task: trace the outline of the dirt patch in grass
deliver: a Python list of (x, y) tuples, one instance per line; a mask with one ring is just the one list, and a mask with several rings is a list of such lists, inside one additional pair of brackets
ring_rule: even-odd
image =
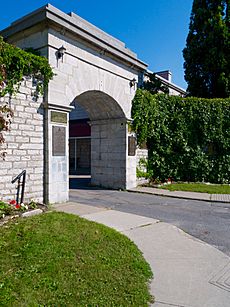
[(1, 305), (6, 306), (147, 306), (152, 299), (148, 289), (148, 282), (152, 276), (151, 269), (136, 246), (128, 238), (113, 230), (104, 226), (91, 222), (70, 214), (53, 212), (25, 219), (20, 219), (16, 222), (10, 222), (1, 227), (0, 250), (0, 273)]

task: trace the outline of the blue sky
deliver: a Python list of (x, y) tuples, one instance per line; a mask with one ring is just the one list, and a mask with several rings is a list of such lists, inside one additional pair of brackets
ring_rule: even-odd
[[(186, 89), (186, 84), (184, 80), (183, 60), (182, 51), (185, 46), (186, 37), (188, 33), (189, 21), (193, 0), (145, 0), (141, 1), (131, 0), (118, 0), (114, 1), (98, 0), (51, 0), (48, 2), (67, 13), (72, 11), (110, 34), (123, 41), (129, 49), (137, 53), (139, 58), (143, 61), (149, 64), (149, 70), (156, 71), (170, 69), (173, 74), (173, 82)], [(28, 0), (10, 0), (1, 2), (0, 30), (6, 27), (13, 21), (38, 8), (46, 4), (48, 1)]]

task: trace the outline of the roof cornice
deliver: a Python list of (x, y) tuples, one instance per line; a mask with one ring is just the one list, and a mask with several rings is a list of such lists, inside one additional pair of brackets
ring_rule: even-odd
[(0, 32), (0, 34), (6, 39), (11, 37), (19, 33), (35, 26), (42, 23), (52, 26), (53, 22), (57, 26), (63, 29), (63, 28), (75, 35), (99, 48), (104, 51), (111, 54), (141, 70), (146, 70), (147, 64), (143, 62), (138, 59), (136, 54), (130, 50), (126, 48), (125, 44), (119, 40), (115, 38), (83, 19), (79, 16), (74, 13), (67, 14), (61, 11), (55, 7), (49, 4), (48, 4), (19, 19), (14, 22), (8, 27)]

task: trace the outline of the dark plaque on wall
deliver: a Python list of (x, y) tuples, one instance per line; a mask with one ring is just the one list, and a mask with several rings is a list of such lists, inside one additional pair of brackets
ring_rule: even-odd
[(67, 122), (67, 114), (62, 112), (52, 111), (51, 112), (51, 122), (62, 123), (66, 124)]
[(128, 155), (131, 156), (135, 156), (136, 152), (136, 137), (132, 136), (129, 136), (128, 139)]
[(52, 129), (52, 155), (55, 156), (65, 156), (66, 154), (66, 129), (65, 127), (57, 126), (53, 126)]

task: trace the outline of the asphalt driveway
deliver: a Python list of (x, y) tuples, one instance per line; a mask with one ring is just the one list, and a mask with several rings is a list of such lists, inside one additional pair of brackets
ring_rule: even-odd
[(83, 185), (78, 187), (77, 189), (73, 189), (73, 184), (70, 191), (70, 201), (72, 201), (98, 207), (111, 208), (118, 211), (136, 214), (160, 220), (164, 222), (170, 223), (182, 229), (193, 236), (210, 244), (217, 248), (229, 256), (230, 256), (230, 204), (218, 203), (214, 203), (202, 201), (188, 200), (165, 197), (122, 191), (107, 190), (105, 189), (87, 188)]

